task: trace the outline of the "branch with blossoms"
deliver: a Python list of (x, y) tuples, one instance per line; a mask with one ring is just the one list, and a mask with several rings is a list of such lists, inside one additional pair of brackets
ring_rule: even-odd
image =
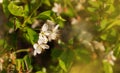
[(40, 54), (43, 50), (48, 49), (49, 49), (49, 45), (48, 47), (47, 43), (53, 40), (56, 40), (59, 34), (58, 33), (58, 29), (59, 25), (55, 25), (55, 23), (49, 20), (47, 20), (46, 24), (45, 22), (41, 29), (40, 34), (39, 32), (39, 37), (38, 42), (33, 45), (34, 49), (34, 55), (35, 57), (37, 53)]
[[(2, 6), (0, 10), (0, 15), (3, 14), (0, 18), (0, 69), (0, 73), (82, 73), (82, 72), (86, 73), (90, 72), (92, 73), (96, 72), (97, 73), (116, 73), (120, 71), (116, 68), (118, 67), (119, 69), (119, 63), (118, 63), (120, 55), (120, 37), (119, 26), (120, 21), (119, 18), (119, 14), (120, 8), (119, 1), (109, 0), (54, 0), (3, 0), (0, 3)], [(2, 19), (1, 21), (1, 18), (4, 14), (5, 15)], [(2, 21), (5, 20), (4, 22)]]

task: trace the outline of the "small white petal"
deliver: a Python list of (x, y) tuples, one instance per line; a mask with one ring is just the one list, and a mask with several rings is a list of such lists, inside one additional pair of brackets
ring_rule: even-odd
[(44, 49), (49, 49), (49, 46), (45, 44), (41, 44), (41, 47)]
[(39, 35), (39, 37), (38, 44), (47, 43), (48, 41), (47, 37), (43, 35)]
[(59, 25), (56, 25), (53, 30), (53, 32), (57, 32), (58, 31)]
[(36, 48), (37, 50), (38, 45), (36, 42), (33, 46), (35, 50)]
[(42, 47), (38, 44), (35, 43), (33, 46), (35, 50), (34, 51), (33, 55), (36, 56), (37, 52), (39, 55), (42, 51)]
[(36, 50), (35, 49), (33, 55), (36, 56), (37, 54)]
[(57, 13), (58, 12), (58, 8), (57, 7), (53, 7), (52, 10), (52, 11)]
[(52, 31), (48, 31), (44, 32), (45, 37), (46, 36), (49, 36), (51, 32)]
[(51, 36), (52, 40), (55, 40), (57, 38), (57, 34), (56, 33), (52, 33)]
[(41, 30), (42, 31), (44, 32), (48, 30), (48, 24), (45, 23), (42, 27)]
[(34, 50), (39, 54), (40, 54), (42, 50), (42, 47), (39, 46), (38, 49)]
[(116, 59), (116, 57), (115, 56), (111, 56), (113, 61), (117, 60)]
[(62, 11), (62, 8), (60, 4), (54, 3), (54, 7), (52, 9), (53, 12), (57, 13), (58, 16)]

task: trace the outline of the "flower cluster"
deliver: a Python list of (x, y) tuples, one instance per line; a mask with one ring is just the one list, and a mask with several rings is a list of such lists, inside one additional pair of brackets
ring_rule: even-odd
[(49, 45), (47, 45), (47, 43), (53, 40), (56, 40), (58, 36), (58, 29), (59, 25), (55, 25), (55, 23), (49, 20), (47, 20), (46, 24), (45, 22), (41, 29), (41, 33), (40, 31), (39, 36), (38, 42), (33, 45), (34, 49), (34, 57), (37, 53), (40, 54), (43, 50), (48, 49), (49, 49)]

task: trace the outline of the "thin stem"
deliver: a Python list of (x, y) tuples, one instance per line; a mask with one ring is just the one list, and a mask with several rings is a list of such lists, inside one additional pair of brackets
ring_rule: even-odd
[(39, 4), (38, 5), (32, 12), (29, 16), (28, 18), (27, 16), (27, 18), (23, 23), (22, 27), (25, 27), (26, 22), (28, 21), (35, 12), (41, 5), (41, 3)]
[(31, 50), (27, 49), (22, 49), (18, 50), (12, 53), (16, 54), (15, 53), (25, 52), (29, 52)]

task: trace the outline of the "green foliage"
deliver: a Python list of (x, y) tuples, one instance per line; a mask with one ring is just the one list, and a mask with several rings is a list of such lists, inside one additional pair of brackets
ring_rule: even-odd
[(3, 5), (2, 3), (3, 9), (3, 10), (6, 16), (8, 17), (10, 14), (9, 9), (8, 11), (8, 7), (9, 1), (7, 0), (3, 0)]
[(8, 6), (8, 9), (12, 15), (18, 16), (22, 16), (23, 18), (24, 14), (24, 11), (23, 6), (17, 6), (14, 2), (10, 2)]
[(63, 61), (59, 59), (59, 64), (62, 69), (66, 72), (67, 72), (66, 66), (64, 62)]
[(37, 18), (40, 19), (46, 20), (47, 19), (52, 19), (52, 17), (51, 17), (53, 14), (53, 12), (49, 10), (50, 11), (45, 11), (39, 14), (38, 14)]
[[(120, 15), (120, 4), (119, 6), (120, 1), (114, 0), (59, 0), (3, 0), (2, 7), (3, 7), (3, 11), (6, 16), (7, 20), (4, 24), (5, 25), (0, 24), (0, 68), (0, 72), (5, 72), (3, 71), (10, 73), (7, 71), (11, 70), (9, 67), (15, 66), (13, 72), (16, 71), (19, 73), (71, 73), (74, 68), (76, 68), (73, 72), (78, 73), (82, 72), (83, 71), (78, 72), (76, 72), (77, 67), (73, 67), (78, 63), (75, 62), (80, 62), (80, 66), (79, 69), (82, 70), (82, 66), (86, 68), (85, 69), (86, 70), (89, 66), (93, 66), (93, 71), (97, 69), (90, 63), (94, 61), (96, 65), (101, 64), (99, 69), (102, 69), (101, 73), (118, 73), (114, 71), (114, 66), (112, 66), (111, 61), (116, 64), (115, 59), (119, 60), (120, 56), (120, 31), (119, 33), (120, 27), (120, 19), (119, 21)], [(47, 20), (51, 20), (53, 22), (47, 24), (43, 29), (44, 22), (45, 24)], [(55, 41), (51, 41), (50, 42), (49, 37), (55, 38), (53, 37), (56, 36)], [(56, 23), (57, 24), (61, 27), (57, 28), (61, 30), (57, 31)], [(90, 67), (90, 71), (87, 72), (93, 73), (92, 71), (92, 67)], [(39, 53), (35, 56), (33, 56), (33, 53), (37, 53), (35, 52)], [(114, 52), (109, 55), (108, 52), (110, 52), (110, 51)], [(48, 50), (46, 50), (46, 47), (50, 47), (49, 48)], [(38, 46), (38, 42), (42, 42), (44, 43), (40, 43)], [(39, 37), (41, 33), (42, 37)], [(83, 65), (87, 65), (88, 66), (83, 66)], [(37, 47), (37, 49), (35, 48), (33, 47)], [(107, 62), (105, 61), (103, 60), (107, 60)], [(44, 50), (43, 47), (45, 47), (45, 48)], [(3, 31), (1, 30), (4, 29)], [(37, 40), (40, 39), (39, 41)]]
[(26, 29), (25, 27), (26, 33), (24, 34), (27, 40), (33, 44), (34, 43), (38, 40), (38, 34), (32, 29), (27, 27)]
[(113, 71), (112, 67), (108, 62), (104, 62), (103, 66), (104, 64), (104, 69), (105, 73), (113, 73)]

